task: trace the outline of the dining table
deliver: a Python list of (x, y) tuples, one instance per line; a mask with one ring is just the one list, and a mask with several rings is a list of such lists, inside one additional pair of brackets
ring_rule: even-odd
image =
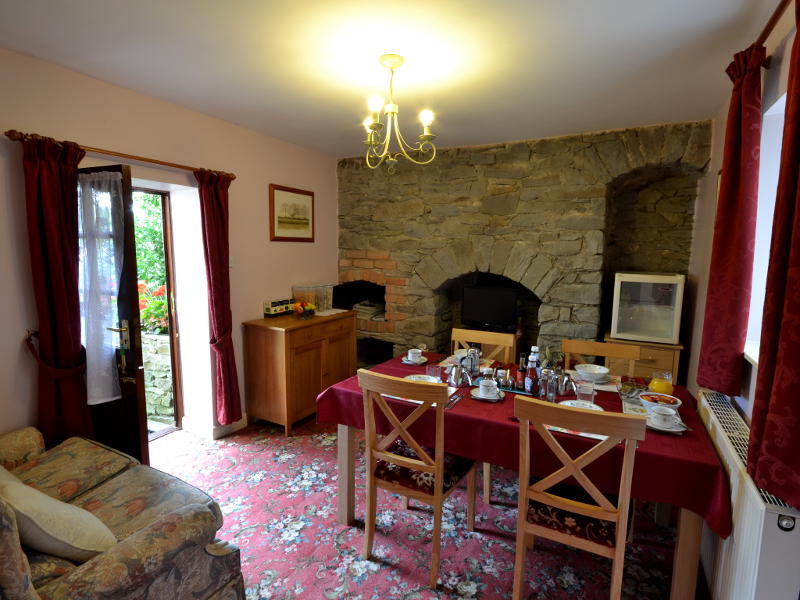
[[(645, 439), (639, 443), (636, 454), (631, 493), (633, 499), (667, 504), (678, 508), (677, 533), (670, 596), (673, 600), (694, 599), (699, 562), (701, 536), (704, 522), (719, 537), (726, 538), (732, 531), (732, 515), (728, 476), (698, 413), (696, 400), (683, 386), (674, 386), (673, 395), (682, 401), (677, 411), (688, 429), (679, 435), (648, 429)], [(519, 453), (519, 424), (514, 415), (514, 392), (506, 392), (502, 401), (488, 402), (475, 399), (468, 388), (455, 388), (461, 398), (448, 406), (444, 412), (445, 452), (518, 471)], [(349, 526), (354, 523), (356, 431), (364, 428), (363, 394), (354, 375), (327, 388), (317, 397), (317, 422), (337, 424), (338, 504), (338, 521)], [(587, 467), (586, 472), (604, 493), (615, 494), (618, 490), (623, 449), (620, 445)], [(533, 475), (544, 476), (561, 465), (539, 436), (531, 436), (531, 469)], [(409, 364), (399, 356), (369, 368), (376, 372), (398, 377), (426, 373), (426, 366)], [(556, 432), (556, 436), (564, 448), (574, 456), (588, 450), (597, 441), (581, 435)], [(623, 412), (623, 402), (618, 392), (607, 389), (596, 392), (595, 402), (606, 411)], [(433, 435), (433, 410), (415, 423), (421, 443), (426, 443), (426, 431)], [(392, 405), (400, 418), (413, 410), (413, 405), (396, 399)], [(433, 353), (424, 353), (427, 364), (437, 364), (446, 356)]]

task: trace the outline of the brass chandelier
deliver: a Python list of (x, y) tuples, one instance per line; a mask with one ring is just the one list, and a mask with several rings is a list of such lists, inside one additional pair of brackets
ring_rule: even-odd
[[(434, 117), (433, 111), (426, 109), (421, 111), (419, 117), (423, 130), (416, 145), (408, 144), (399, 130), (398, 115), (399, 108), (393, 98), (393, 84), (394, 70), (402, 65), (404, 61), (403, 57), (397, 54), (385, 54), (380, 57), (380, 64), (390, 70), (389, 89), (389, 100), (386, 104), (381, 96), (371, 96), (367, 103), (371, 114), (362, 121), (368, 137), (363, 141), (367, 147), (366, 156), (366, 165), (373, 170), (386, 162), (390, 174), (395, 172), (398, 158), (403, 157), (415, 164), (422, 165), (431, 163), (436, 155), (436, 146), (432, 143), (436, 136), (429, 130)], [(380, 136), (385, 124), (381, 122), (381, 110), (386, 116), (384, 138)], [(398, 150), (390, 148), (393, 139)]]

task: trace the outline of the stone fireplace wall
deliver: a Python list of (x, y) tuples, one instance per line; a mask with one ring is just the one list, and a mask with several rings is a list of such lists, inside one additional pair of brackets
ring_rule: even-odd
[(691, 122), (485, 146), (445, 149), (431, 165), (422, 167), (399, 161), (397, 174), (388, 175), (385, 168), (369, 170), (360, 156), (339, 161), (339, 282), (364, 280), (386, 286), (386, 314), (382, 322), (358, 322), (360, 334), (394, 342), (399, 350), (421, 342), (442, 350), (449, 339), (449, 302), (440, 292), (449, 280), (477, 270), (502, 275), (525, 286), (540, 299), (538, 345), (557, 344), (563, 337), (598, 338), (608, 325), (600, 315), (604, 276), (621, 269), (684, 272), (688, 269), (697, 181), (704, 173), (710, 157), (710, 122)]

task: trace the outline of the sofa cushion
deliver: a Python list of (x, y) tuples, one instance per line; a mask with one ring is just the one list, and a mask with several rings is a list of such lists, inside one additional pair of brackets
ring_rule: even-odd
[(139, 462), (133, 458), (99, 443), (82, 438), (69, 438), (69, 439), (11, 471), (25, 483), (52, 497), (68, 501)]
[(30, 550), (26, 552), (31, 572), (31, 577), (34, 588), (39, 588), (77, 568), (75, 564), (62, 558)]
[(189, 504), (200, 504), (209, 507), (217, 520), (217, 530), (222, 524), (221, 510), (213, 499), (197, 488), (168, 474), (148, 466), (138, 465), (111, 479), (73, 500), (72, 503), (91, 512), (107, 525), (119, 539), (124, 539), (132, 533), (149, 525), (163, 516)]
[(35, 427), (26, 427), (21, 429), (10, 432), (0, 436), (0, 465), (8, 469), (11, 469), (32, 459), (44, 452), (44, 441), (41, 433)]
[(6, 469), (0, 465), (0, 482), (5, 481), (20, 482), (20, 479), (15, 476)]
[(0, 598), (11, 600), (37, 600), (38, 598), (33, 586), (29, 564), (21, 548), (14, 509), (0, 498), (0, 558)]
[(115, 545), (117, 541), (112, 532), (96, 517), (84, 509), (57, 500), (22, 483), (7, 481), (2, 481), (0, 485), (0, 497), (14, 509), (20, 539), (24, 545), (39, 551), (79, 562), (85, 561)]

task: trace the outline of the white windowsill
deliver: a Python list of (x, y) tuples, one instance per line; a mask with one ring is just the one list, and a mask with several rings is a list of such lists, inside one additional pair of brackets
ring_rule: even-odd
[(758, 367), (759, 346), (759, 342), (752, 340), (747, 340), (745, 345), (744, 352), (744, 357), (749, 363), (755, 367)]

